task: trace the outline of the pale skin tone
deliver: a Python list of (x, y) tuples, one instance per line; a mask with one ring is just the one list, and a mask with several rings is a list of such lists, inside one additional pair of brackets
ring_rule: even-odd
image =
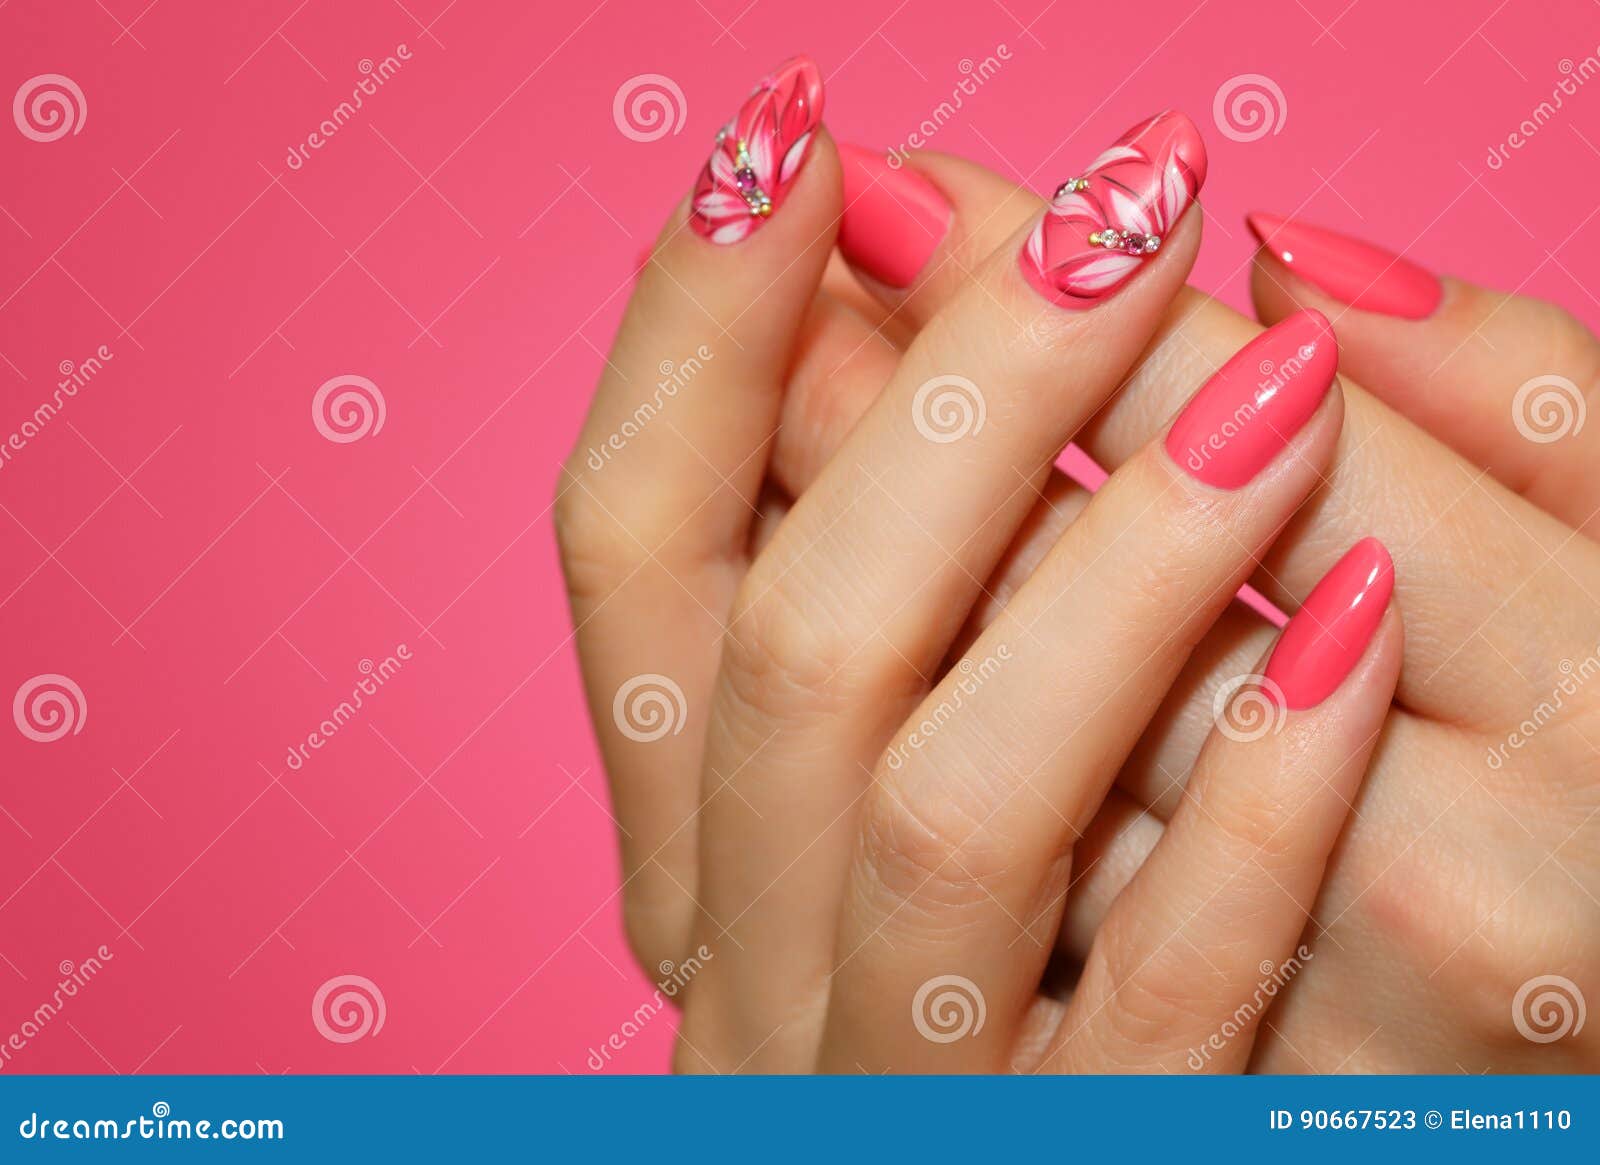
[[(1510, 395), (1531, 376), (1558, 373), (1589, 389), (1600, 382), (1600, 343), (1558, 308), (1453, 282), (1428, 321), (1401, 321), (1344, 307), (1258, 255), (1252, 293), (1263, 324), (1314, 306), (1335, 323), (1342, 381), (1269, 468), (1239, 491), (1215, 491), (1182, 474), (1160, 445), (1173, 414), (1260, 326), (1183, 285), (1202, 233), (1193, 208), (1143, 271), (1112, 299), (1085, 313), (1049, 306), (1017, 277), (1015, 251), (1042, 202), (981, 168), (949, 157), (915, 161), (956, 208), (950, 231), (909, 293), (855, 281), (830, 254), (842, 204), (834, 149), (823, 133), (780, 214), (735, 248), (707, 245), (673, 212), (634, 294), (556, 503), (581, 661), (621, 831), (628, 935), (648, 975), (704, 945), (711, 955), (686, 989), (677, 1067), (693, 1071), (1593, 1071), (1600, 1067), (1600, 1024), (1553, 1043), (1533, 1043), (1513, 1024), (1512, 998), (1530, 978), (1559, 974), (1600, 997), (1600, 682), (1573, 682), (1600, 649), (1600, 425), (1544, 445), (1511, 425)], [(1211, 697), (1229, 678), (1260, 671), (1277, 631), (1230, 596), (1246, 580), (1290, 612), (1347, 547), (1379, 536), (1396, 559), (1395, 598), (1364, 655), (1330, 698), (1256, 740), (1218, 732)], [(985, 427), (952, 444), (926, 440), (912, 419), (918, 387), (952, 372), (983, 386)], [(650, 742), (629, 738), (611, 712), (618, 689), (641, 674), (667, 675), (683, 694), (682, 731)], [(958, 975), (983, 995), (983, 1027), (939, 1043), (912, 1020), (919, 988)], [(586, 459), (652, 395), (663, 361), (683, 362), (702, 341), (716, 354), (597, 470)], [(1070, 438), (1115, 473), (1094, 500), (1050, 466)], [(1259, 987), (1292, 961), (1293, 973), (1262, 1002)]]

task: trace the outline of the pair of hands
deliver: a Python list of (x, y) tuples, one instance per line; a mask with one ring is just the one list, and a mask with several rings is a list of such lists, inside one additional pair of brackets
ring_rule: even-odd
[[(1600, 342), (1555, 307), (1434, 278), (1398, 258), (1291, 224), (1262, 220), (1252, 291), (1262, 328), (1182, 285), (1199, 244), (1204, 148), (1188, 119), (1166, 114), (1131, 131), (1048, 204), (975, 165), (930, 155), (899, 171), (830, 139), (821, 126), (821, 78), (801, 59), (764, 81), (728, 125), (692, 197), (674, 212), (635, 291), (555, 506), (581, 661), (619, 818), (628, 936), (643, 966), (683, 985), (679, 1067), (723, 1071), (1570, 1071), (1596, 1068), (1600, 1046), (1581, 1018), (1600, 954), (1600, 475), (1574, 386), (1600, 384)], [(1051, 466), (1071, 438), (1115, 472), (1094, 498)], [(1282, 633), (1231, 597), (1245, 581), (1297, 616)]]

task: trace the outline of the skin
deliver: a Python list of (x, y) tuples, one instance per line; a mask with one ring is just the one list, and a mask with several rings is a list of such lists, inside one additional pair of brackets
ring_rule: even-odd
[[(1599, 645), (1600, 550), (1586, 536), (1600, 503), (1592, 427), (1558, 444), (1532, 445), (1510, 423), (1510, 394), (1529, 377), (1554, 372), (1594, 385), (1600, 344), (1557, 308), (1448, 281), (1442, 307), (1425, 322), (1397, 321), (1343, 308), (1259, 255), (1252, 290), (1263, 323), (1314, 306), (1335, 322), (1345, 381), (1270, 468), (1238, 494), (1209, 492), (1181, 475), (1158, 447), (1172, 414), (1259, 327), (1181, 284), (1199, 239), (1192, 209), (1159, 255), (1116, 298), (1085, 314), (1049, 308), (1015, 278), (1015, 248), (1041, 202), (977, 166), (937, 156), (915, 162), (955, 206), (951, 233), (907, 293), (852, 278), (829, 254), (840, 203), (837, 163), (824, 134), (781, 212), (738, 248), (713, 248), (685, 234), (676, 210), (635, 293), (556, 506), (586, 683), (622, 829), (628, 935), (647, 969), (704, 945), (714, 954), (687, 989), (678, 1065), (689, 1070), (1594, 1071), (1600, 1062), (1596, 1030), (1536, 1044), (1513, 1022), (1512, 999), (1536, 975), (1600, 986), (1600, 684), (1575, 684), (1553, 716), (1526, 736), (1510, 737)], [(1351, 542), (1372, 533), (1396, 558), (1396, 598), (1365, 656), (1331, 699), (1248, 744), (1216, 733), (1211, 696), (1230, 678), (1260, 670), (1276, 632), (1227, 597), (1244, 578), (1290, 611)], [(922, 440), (909, 423), (916, 387), (956, 369), (984, 387), (989, 420), (975, 438), (947, 446)], [(717, 357), (600, 472), (581, 456), (633, 414), (663, 359), (678, 359), (704, 336)], [(618, 686), (645, 672), (669, 674), (686, 696), (683, 730), (647, 744), (627, 737), (610, 714)], [(964, 1039), (932, 1042), (909, 1020), (918, 987), (949, 973), (981, 986), (987, 1022)], [(1003, 644), (1013, 656), (922, 746), (907, 733)], [(1048, 465), (1069, 436), (1117, 473), (1095, 502)], [(1304, 944), (1294, 975), (1197, 1066), (1192, 1055)]]

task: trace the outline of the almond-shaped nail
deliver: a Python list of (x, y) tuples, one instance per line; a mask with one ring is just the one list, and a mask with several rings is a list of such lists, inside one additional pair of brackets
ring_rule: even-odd
[(838, 148), (843, 174), (844, 210), (838, 234), (838, 246), (846, 260), (869, 276), (896, 290), (908, 287), (926, 265), (948, 230), (954, 211), (939, 189), (914, 169), (892, 166), (885, 153), (841, 143)]
[(1285, 627), (1264, 672), (1266, 690), (1292, 711), (1314, 707), (1333, 693), (1363, 655), (1387, 608), (1394, 585), (1394, 567), (1390, 556), (1381, 542), (1369, 536), (1356, 544), (1324, 576)]
[(1266, 467), (1315, 413), (1333, 381), (1338, 363), (1338, 346), (1327, 318), (1309, 309), (1285, 318), (1243, 347), (1214, 374), (1189, 402), (1168, 432), (1166, 452), (1194, 478), (1210, 486), (1232, 491), (1246, 484)]
[(1359, 309), (1408, 319), (1422, 319), (1432, 314), (1442, 298), (1442, 284), (1434, 275), (1419, 266), (1384, 249), (1338, 233), (1258, 211), (1247, 216), (1247, 224), (1265, 249), (1292, 271), (1334, 299)]
[(1157, 252), (1203, 185), (1207, 167), (1206, 151), (1198, 129), (1186, 115), (1171, 110), (1138, 124), (1098, 157), (1083, 174), (1062, 184), (1022, 249), (1020, 264), (1025, 277), (1043, 296), (1065, 307), (1090, 308), (1114, 294)]
[(809, 57), (793, 58), (758, 83), (734, 117), (719, 130), (713, 150), (695, 185), (689, 218), (694, 231), (716, 244), (731, 244), (745, 239), (781, 206), (806, 157), (814, 133), (821, 120), (824, 101), (821, 74)]

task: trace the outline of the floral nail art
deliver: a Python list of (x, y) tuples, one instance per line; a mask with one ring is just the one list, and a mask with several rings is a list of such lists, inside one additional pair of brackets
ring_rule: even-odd
[(689, 219), (695, 231), (716, 244), (731, 244), (745, 239), (779, 207), (805, 158), (823, 109), (823, 83), (814, 62), (804, 56), (791, 59), (758, 84), (733, 118), (718, 133), (714, 149), (695, 186)]
[(1155, 253), (1199, 191), (1206, 174), (1206, 152), (1197, 127), (1181, 113), (1167, 111), (1132, 128), (1093, 162), (1086, 174), (1063, 183), (1023, 248), (1020, 261), (1024, 276), (1042, 295), (1066, 307), (1091, 307), (1112, 295)]

